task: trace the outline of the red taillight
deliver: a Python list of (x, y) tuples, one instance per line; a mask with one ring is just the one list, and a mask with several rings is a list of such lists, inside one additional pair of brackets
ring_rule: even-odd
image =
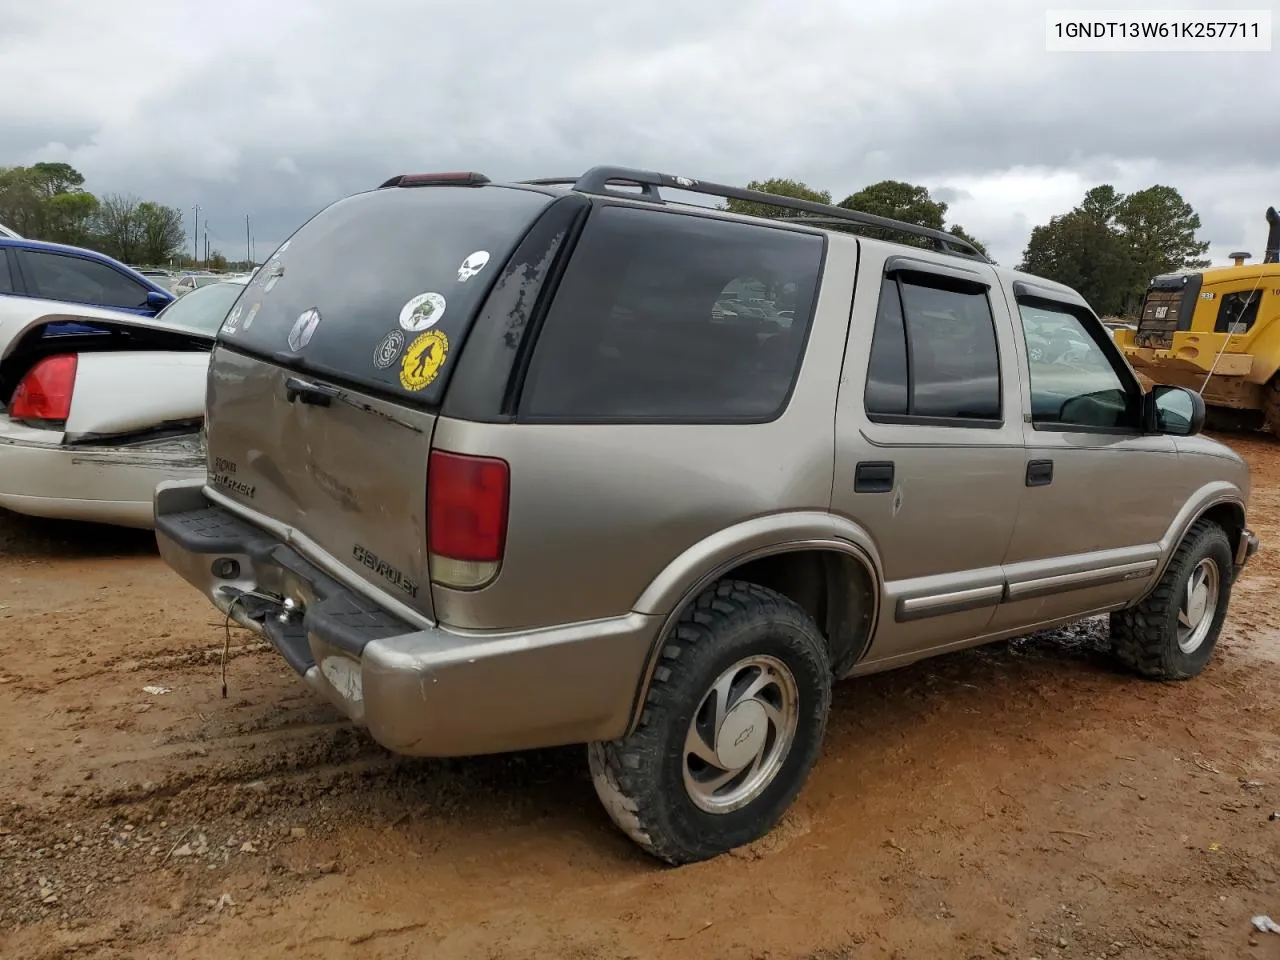
[(429, 461), (427, 506), (428, 542), (433, 579), (451, 586), (476, 587), (491, 579), (502, 559), (507, 525), (509, 492), (509, 466), (504, 460), (433, 451)]
[(11, 419), (22, 421), (65, 421), (69, 418), (77, 366), (77, 356), (73, 354), (46, 357), (30, 369), (18, 385), (10, 401), (8, 413)]

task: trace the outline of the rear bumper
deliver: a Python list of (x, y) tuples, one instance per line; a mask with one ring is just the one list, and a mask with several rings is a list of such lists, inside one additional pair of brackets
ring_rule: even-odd
[(153, 444), (121, 446), (68, 446), (0, 436), (0, 507), (26, 515), (150, 528), (153, 521), (153, 496), (158, 485), (167, 480), (202, 479), (205, 475), (204, 457), (193, 443), (179, 440)]
[(437, 625), (409, 624), (378, 605), (375, 589), (355, 590), (289, 544), (215, 503), (197, 481), (162, 485), (155, 497), (155, 524), (159, 549), (166, 562), (234, 621), (264, 636), (306, 682), (388, 749), (409, 755), (454, 756), (502, 752), (614, 738), (626, 731), (647, 658), (663, 618), (634, 613), (608, 620), (505, 633), (456, 632)]

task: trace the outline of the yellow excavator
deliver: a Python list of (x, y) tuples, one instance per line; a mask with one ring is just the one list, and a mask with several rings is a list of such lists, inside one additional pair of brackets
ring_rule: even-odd
[(1233, 265), (1190, 272), (1177, 272), (1152, 278), (1135, 329), (1116, 330), (1115, 341), (1137, 372), (1154, 383), (1184, 386), (1202, 393), (1211, 426), (1227, 429), (1256, 429), (1265, 425), (1280, 437), (1280, 215), (1273, 206), (1266, 211), (1268, 232), (1263, 259), (1249, 264), (1251, 253), (1231, 253)]

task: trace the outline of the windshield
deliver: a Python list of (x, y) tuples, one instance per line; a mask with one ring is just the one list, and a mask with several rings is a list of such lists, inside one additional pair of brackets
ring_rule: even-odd
[(172, 303), (157, 316), (157, 320), (172, 326), (195, 330), (210, 335), (216, 334), (231, 307), (244, 289), (242, 284), (223, 282), (198, 288)]

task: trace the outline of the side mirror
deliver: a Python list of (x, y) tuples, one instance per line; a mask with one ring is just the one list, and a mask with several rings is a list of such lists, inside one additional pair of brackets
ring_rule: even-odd
[(1146, 396), (1147, 422), (1151, 431), (1176, 436), (1191, 436), (1200, 433), (1204, 426), (1206, 414), (1205, 404), (1200, 394), (1182, 387), (1166, 385), (1155, 385)]
[(155, 291), (148, 291), (146, 298), (146, 306), (154, 311), (158, 312), (168, 305), (174, 298), (170, 295)]

